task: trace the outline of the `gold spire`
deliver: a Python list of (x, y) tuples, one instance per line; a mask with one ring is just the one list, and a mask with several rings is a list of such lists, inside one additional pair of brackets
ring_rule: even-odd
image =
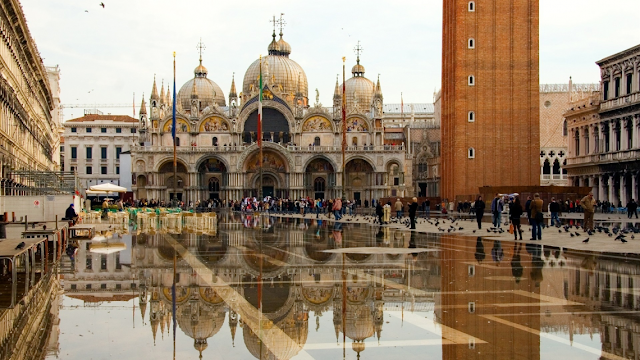
[(236, 87), (235, 82), (235, 73), (233, 73), (232, 78), (231, 91), (230, 89), (229, 97), (237, 97)]
[[(139, 114), (142, 115), (146, 115), (147, 113), (146, 107), (146, 103), (144, 98), (144, 94), (143, 93), (140, 109)], [(146, 301), (144, 302), (141, 301), (140, 304), (141, 311), (142, 311), (143, 319), (144, 321), (144, 311), (146, 308)], [(144, 309), (142, 308), (144, 305)]]
[(159, 99), (156, 82), (156, 77), (154, 73), (154, 78), (152, 90), (151, 99), (154, 100), (159, 100)]
[(339, 96), (341, 93), (339, 85), (338, 77), (338, 73), (336, 76), (336, 83), (334, 93), (334, 97), (337, 96)]
[(164, 84), (164, 80), (162, 80), (161, 85), (160, 99), (160, 103), (163, 104), (165, 103), (165, 95)]
[(191, 94), (191, 98), (192, 98), (196, 97), (197, 99), (198, 94), (196, 84), (195, 77), (194, 79)]

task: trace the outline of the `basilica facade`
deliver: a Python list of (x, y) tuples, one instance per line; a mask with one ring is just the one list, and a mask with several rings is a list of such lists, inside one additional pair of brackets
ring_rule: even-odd
[[(290, 58), (291, 47), (281, 36), (278, 40), (274, 31), (267, 55), (253, 62), (245, 72), (241, 92), (237, 92), (234, 78), (227, 98), (216, 83), (208, 77), (208, 71), (202, 63), (202, 55), (192, 78), (182, 86), (176, 96), (176, 136), (177, 172), (174, 180), (172, 124), (172, 102), (169, 89), (158, 92), (155, 78), (148, 105), (144, 98), (140, 107), (139, 141), (131, 149), (133, 191), (136, 198), (170, 200), (174, 191), (177, 198), (186, 202), (216, 198), (226, 200), (258, 195), (294, 198), (307, 197), (324, 199), (342, 196), (363, 202), (388, 196), (413, 196), (412, 161), (404, 141), (387, 140), (383, 126), (384, 106), (380, 82), (367, 79), (359, 57), (344, 85), (346, 97), (346, 152), (344, 164), (342, 154), (342, 85), (336, 80), (332, 107), (324, 107), (320, 102), (317, 88), (315, 104), (310, 104), (308, 83), (303, 68)], [(260, 67), (263, 80), (263, 157), (260, 165), (257, 127)]]

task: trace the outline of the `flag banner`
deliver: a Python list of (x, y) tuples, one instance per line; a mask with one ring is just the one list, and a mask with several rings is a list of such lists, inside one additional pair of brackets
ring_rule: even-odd
[(172, 113), (172, 137), (175, 144), (176, 132), (176, 89), (175, 68), (175, 53), (174, 55), (174, 71), (173, 88), (173, 92)]
[(259, 147), (263, 146), (262, 145), (262, 106), (263, 92), (262, 69), (262, 63), (260, 58), (260, 65), (259, 88), (259, 95), (258, 108), (257, 131), (257, 135), (258, 137), (257, 142)]

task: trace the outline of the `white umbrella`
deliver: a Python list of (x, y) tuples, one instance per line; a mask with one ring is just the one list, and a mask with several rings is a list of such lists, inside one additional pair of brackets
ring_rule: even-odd
[(92, 253), (108, 254), (125, 250), (126, 249), (126, 245), (124, 243), (120, 242), (118, 243), (103, 243), (91, 244), (89, 250)]
[(89, 195), (105, 195), (113, 192), (107, 191), (100, 191), (86, 190), (86, 194)]
[(90, 188), (91, 191), (97, 191), (116, 192), (127, 192), (127, 189), (123, 187), (110, 183), (106, 183), (98, 185), (92, 186)]

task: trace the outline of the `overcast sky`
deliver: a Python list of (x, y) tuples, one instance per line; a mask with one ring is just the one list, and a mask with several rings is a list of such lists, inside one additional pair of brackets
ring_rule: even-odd
[[(266, 55), (272, 32), (271, 16), (285, 13), (284, 39), (292, 46), (291, 58), (303, 67), (308, 78), (310, 101), (315, 100), (314, 89), (319, 88), (321, 102), (326, 106), (331, 104), (336, 75), (342, 72), (341, 56), (347, 56), (347, 73), (355, 63), (354, 47), (359, 39), (364, 50), (360, 60), (367, 70), (365, 76), (375, 81), (379, 73), (386, 103), (399, 103), (401, 91), (405, 103), (433, 102), (433, 91), (440, 88), (441, 60), (442, 0), (299, 1), (290, 0), (258, 1), (231, 1), (105, 0), (105, 9), (99, 6), (101, 0), (21, 0), (32, 35), (47, 66), (59, 65), (61, 69), (61, 95), (63, 104), (131, 104), (134, 92), (137, 109), (143, 92), (147, 100), (151, 92), (153, 77), (157, 73), (158, 87), (163, 78), (166, 84), (172, 78), (172, 52), (177, 51), (177, 89), (192, 76), (198, 61), (197, 43), (201, 37), (206, 47), (203, 56), (210, 78), (220, 86), (227, 98), (232, 76), (236, 72), (237, 87), (240, 92), (245, 69), (260, 55)], [(615, 0), (607, 2), (592, 0), (540, 0), (540, 82), (545, 83), (566, 83), (571, 75), (576, 83), (599, 82), (599, 72), (595, 61), (640, 43), (640, 22), (636, 21), (640, 8), (639, 0)], [(105, 113), (133, 115), (130, 107), (103, 109)], [(82, 116), (83, 110), (67, 108), (64, 113), (65, 119)]]

